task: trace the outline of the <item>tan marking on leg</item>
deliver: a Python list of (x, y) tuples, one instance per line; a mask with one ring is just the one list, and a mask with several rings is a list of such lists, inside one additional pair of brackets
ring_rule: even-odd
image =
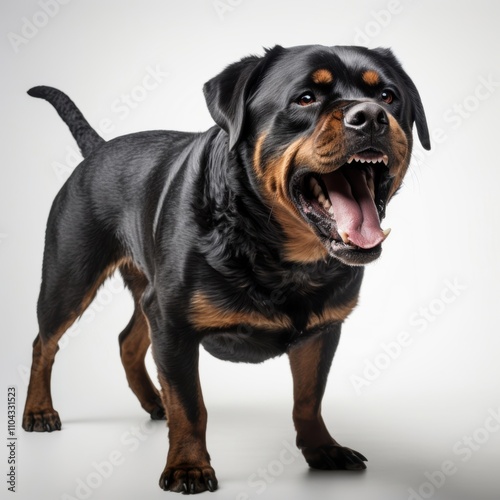
[(159, 378), (163, 403), (166, 409), (169, 432), (169, 447), (166, 464), (160, 479), (160, 487), (181, 493), (184, 489), (183, 483), (188, 482), (188, 477), (193, 482), (194, 493), (217, 488), (217, 480), (213, 469), (210, 463), (210, 458), (206, 445), (207, 412), (203, 399), (198, 375), (197, 380), (197, 398), (198, 418), (194, 423), (189, 419), (181, 399), (175, 388), (160, 374)]
[(324, 445), (333, 441), (325, 425), (321, 415), (321, 399), (323, 395), (322, 390), (318, 395), (318, 370), (321, 362), (322, 336), (317, 336), (289, 351), (290, 364), (294, 382), (294, 399), (293, 418), (297, 433), (297, 443), (299, 447), (316, 447)]
[(59, 417), (53, 407), (51, 395), (51, 378), (52, 368), (58, 348), (58, 342), (69, 327), (74, 323), (77, 318), (83, 314), (94, 298), (100, 286), (115, 270), (119, 266), (129, 259), (122, 259), (107, 267), (84, 296), (80, 305), (56, 331), (51, 333), (46, 341), (40, 334), (36, 339), (33, 346), (33, 358), (26, 402), (23, 419), (23, 428), (32, 427), (34, 421), (36, 421), (34, 430), (46, 430), (38, 427), (42, 418), (47, 421), (59, 421)]

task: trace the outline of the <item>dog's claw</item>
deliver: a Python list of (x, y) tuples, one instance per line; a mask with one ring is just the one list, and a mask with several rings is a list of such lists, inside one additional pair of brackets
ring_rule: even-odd
[(169, 477), (166, 477), (163, 482), (164, 486), (165, 487), (161, 489), (168, 490), (169, 488), (169, 483), (170, 485)]
[(304, 456), (310, 467), (325, 470), (347, 470), (358, 471), (366, 469), (364, 462), (367, 459), (360, 453), (337, 444), (333, 444), (315, 448), (310, 448), (306, 447), (302, 449)]
[(217, 480), (214, 471), (209, 465), (200, 467), (193, 464), (188, 466), (187, 464), (181, 467), (167, 467), (164, 471), (160, 479), (160, 486), (163, 490), (182, 493), (188, 495), (200, 493), (204, 491), (214, 492), (217, 488)]
[(61, 430), (61, 422), (58, 413), (51, 408), (42, 411), (32, 412), (28, 411), (23, 415), (22, 428), (28, 432), (51, 432), (57, 430)]
[(352, 453), (357, 456), (360, 460), (364, 461), (368, 461), (368, 460), (364, 455), (359, 452), (358, 452), (355, 450), (351, 450)]
[(164, 408), (160, 398), (158, 398), (154, 403), (155, 405), (153, 409), (149, 412), (150, 414), (150, 418), (153, 420), (165, 420), (166, 416)]
[(207, 480), (207, 485), (208, 489), (210, 492), (214, 492), (215, 491), (212, 480), (210, 479)]

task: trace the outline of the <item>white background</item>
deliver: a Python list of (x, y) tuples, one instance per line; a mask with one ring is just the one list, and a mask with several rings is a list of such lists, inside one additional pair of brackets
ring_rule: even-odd
[[(291, 418), (291, 379), (286, 357), (257, 366), (233, 365), (201, 355), (202, 384), (209, 413), (208, 445), (221, 487), (213, 499), (282, 498), (401, 499), (491, 500), (500, 498), (500, 426), (489, 415), (500, 412), (500, 338), (498, 326), (499, 184), (498, 146), (500, 87), (499, 3), (484, 1), (379, 0), (375, 1), (156, 0), (126, 1), (69, 0), (44, 15), (41, 1), (4, 0), (0, 6), (2, 124), (0, 202), (1, 405), (0, 436), (6, 435), (6, 387), (17, 386), (19, 421), (24, 404), (32, 342), (37, 332), (35, 308), (39, 288), (45, 225), (51, 202), (75, 162), (76, 144), (50, 105), (26, 96), (26, 89), (41, 84), (56, 86), (70, 95), (94, 126), (108, 122), (106, 139), (130, 132), (151, 129), (205, 130), (212, 124), (201, 91), (203, 83), (232, 61), (276, 44), (357, 44), (392, 47), (419, 88), (434, 138), (430, 154), (417, 147), (414, 161), (401, 192), (389, 207), (386, 225), (393, 228), (380, 260), (368, 267), (359, 306), (346, 323), (324, 402), (324, 417), (337, 440), (364, 453), (370, 459), (365, 474), (309, 472), (302, 457), (293, 455), (294, 433)], [(65, 340), (54, 367), (53, 401), (63, 420), (64, 431), (51, 434), (26, 434), (18, 427), (18, 471), (16, 496), (6, 491), (7, 447), (0, 445), (0, 498), (39, 499), (170, 498), (157, 485), (167, 451), (167, 432), (162, 422), (151, 425), (128, 388), (119, 358), (117, 336), (131, 315), (131, 299), (116, 280), (107, 285), (94, 306)], [(142, 81), (154, 69), (157, 75), (156, 88), (144, 91)], [(116, 460), (112, 470), (101, 467), (111, 455)], [(403, 336), (410, 341), (398, 349), (393, 343)], [(436, 473), (446, 461), (448, 475)], [(132, 105), (124, 104), (124, 94), (132, 97)], [(393, 360), (383, 351), (392, 345)]]

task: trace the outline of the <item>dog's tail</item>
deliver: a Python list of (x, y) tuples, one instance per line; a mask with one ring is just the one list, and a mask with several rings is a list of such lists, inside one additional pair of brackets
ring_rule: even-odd
[(55, 108), (59, 115), (69, 128), (79, 147), (84, 158), (88, 156), (92, 151), (105, 142), (91, 126), (71, 99), (65, 94), (57, 89), (46, 86), (38, 86), (30, 89), (27, 93), (31, 96), (45, 99)]

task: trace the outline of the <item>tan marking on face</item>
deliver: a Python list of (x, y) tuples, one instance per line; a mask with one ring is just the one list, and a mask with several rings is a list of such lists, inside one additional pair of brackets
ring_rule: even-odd
[(397, 121), (392, 115), (388, 113), (390, 132), (390, 140), (391, 150), (390, 154), (391, 162), (389, 166), (390, 168), (390, 173), (394, 179), (388, 198), (388, 202), (394, 194), (399, 188), (407, 171), (410, 162), (411, 148), (411, 143), (406, 135), (399, 125)]
[(196, 327), (201, 329), (214, 328), (222, 328), (233, 327), (239, 325), (246, 325), (257, 328), (262, 328), (278, 330), (286, 329), (291, 327), (291, 319), (284, 315), (275, 315), (271, 319), (255, 311), (250, 312), (229, 310), (215, 304), (205, 295), (200, 292), (196, 292), (191, 301), (191, 320)]
[(327, 252), (318, 237), (313, 230), (302, 217), (291, 200), (288, 191), (288, 182), (290, 171), (294, 165), (294, 157), (304, 142), (303, 138), (292, 143), (281, 155), (271, 160), (266, 166), (261, 165), (260, 148), (256, 148), (254, 156), (255, 169), (265, 198), (269, 207), (271, 214), (276, 220), (285, 234), (284, 257), (287, 261), (300, 262), (311, 262), (326, 259)]
[(380, 79), (379, 75), (376, 71), (372, 70), (367, 70), (362, 74), (362, 78), (364, 82), (368, 85), (373, 86), (377, 85), (380, 81)]
[(266, 165), (262, 164), (261, 153), (265, 135), (258, 138), (254, 152), (254, 168), (260, 183), (272, 215), (277, 221), (285, 234), (284, 253), (285, 260), (304, 263), (323, 260), (328, 256), (328, 252), (314, 230), (304, 219), (290, 198), (289, 183), (294, 167), (306, 167), (315, 172), (324, 173), (332, 171), (332, 165), (340, 166), (346, 159), (346, 147), (343, 128), (343, 114), (341, 110), (335, 110), (319, 122), (311, 136), (298, 139), (291, 144), (280, 154), (270, 160)]
[(339, 306), (331, 307), (327, 307), (319, 314), (312, 314), (308, 321), (307, 328), (313, 328), (321, 325), (330, 323), (335, 322), (344, 321), (356, 306), (358, 301), (358, 297), (356, 296), (350, 301), (346, 304)]
[(312, 79), (315, 84), (329, 84), (333, 82), (333, 74), (327, 69), (317, 69), (312, 75)]

